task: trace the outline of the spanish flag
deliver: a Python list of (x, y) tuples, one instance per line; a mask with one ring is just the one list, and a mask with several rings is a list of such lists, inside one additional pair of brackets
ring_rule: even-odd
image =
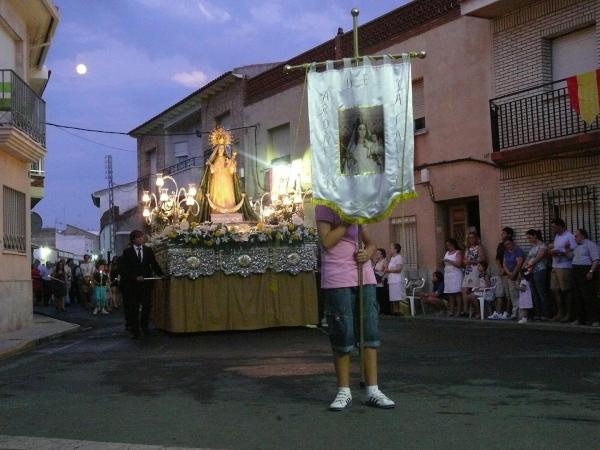
[(579, 115), (586, 124), (590, 125), (596, 118), (600, 111), (600, 69), (584, 73), (567, 78), (568, 95), (569, 95), (571, 106)]

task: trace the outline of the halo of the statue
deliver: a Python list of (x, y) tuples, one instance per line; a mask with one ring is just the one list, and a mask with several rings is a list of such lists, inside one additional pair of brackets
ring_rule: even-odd
[(215, 147), (219, 145), (223, 145), (226, 147), (230, 146), (232, 139), (231, 133), (227, 130), (220, 126), (214, 129), (210, 134), (210, 141), (212, 146)]

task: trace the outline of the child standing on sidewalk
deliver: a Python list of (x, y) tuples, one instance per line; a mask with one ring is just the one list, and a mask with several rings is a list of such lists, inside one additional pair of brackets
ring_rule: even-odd
[(532, 272), (525, 269), (521, 269), (518, 284), (516, 288), (518, 291), (518, 296), (519, 308), (522, 312), (522, 316), (518, 323), (520, 324), (524, 324), (528, 322), (529, 316), (533, 308), (532, 294), (531, 290), (530, 283), (532, 276)]
[(107, 290), (110, 283), (110, 278), (105, 269), (105, 264), (103, 260), (99, 260), (96, 266), (96, 271), (93, 276), (95, 289), (95, 308), (92, 314), (96, 315), (100, 312), (102, 314), (108, 314), (107, 308)]

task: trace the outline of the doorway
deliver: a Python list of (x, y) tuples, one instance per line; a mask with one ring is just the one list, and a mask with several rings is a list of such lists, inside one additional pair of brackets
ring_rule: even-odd
[(447, 236), (456, 240), (464, 247), (467, 243), (468, 232), (475, 231), (480, 234), (480, 215), (478, 198), (471, 198), (458, 201), (452, 201), (447, 203), (448, 221)]

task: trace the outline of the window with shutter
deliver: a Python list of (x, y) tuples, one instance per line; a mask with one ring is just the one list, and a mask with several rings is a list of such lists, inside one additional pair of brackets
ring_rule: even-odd
[(177, 142), (179, 143), (175, 143), (175, 159), (176, 163), (180, 163), (188, 159), (188, 142)]
[(594, 70), (598, 67), (597, 61), (596, 50), (595, 27), (591, 26), (556, 38), (552, 40), (552, 72), (554, 81), (563, 79), (573, 75)]
[(2, 51), (0, 51), (0, 69), (9, 69), (16, 70), (16, 62), (17, 48), (16, 43), (14, 39), (11, 35), (9, 31), (0, 23), (0, 48), (2, 48)]
[(272, 160), (287, 156), (290, 157), (290, 124), (286, 122), (286, 124), (275, 127), (268, 130), (269, 142), (269, 151), (270, 159)]
[(157, 170), (157, 156), (156, 149), (151, 149), (150, 151), (146, 152), (146, 157), (149, 165), (150, 173), (151, 174), (156, 174)]
[(412, 81), (412, 92), (413, 110), (414, 128), (415, 132), (418, 131), (426, 129), (425, 116), (425, 108), (424, 87), (424, 83), (423, 79), (422, 79)]
[(226, 112), (220, 115), (215, 118), (216, 127), (222, 127), (228, 131), (231, 127), (231, 116), (229, 111)]
[(10, 188), (4, 185), (3, 190), (3, 249), (20, 253), (26, 254), (27, 250), (26, 246), (27, 242), (26, 233), (26, 195), (23, 193)]

